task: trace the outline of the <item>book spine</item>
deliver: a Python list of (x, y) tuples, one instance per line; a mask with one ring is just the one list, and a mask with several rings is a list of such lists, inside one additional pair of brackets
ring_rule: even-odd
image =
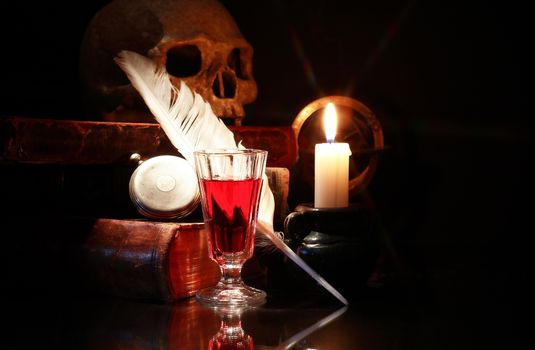
[(48, 216), (35, 216), (30, 219), (26, 215), (9, 217), (2, 220), (3, 241), (5, 246), (0, 261), (5, 268), (3, 292), (8, 296), (21, 299), (34, 298), (36, 294), (44, 297), (52, 295), (56, 297), (76, 295), (92, 296), (103, 295), (165, 303), (192, 296), (198, 289), (216, 284), (219, 279), (220, 271), (216, 263), (209, 258), (203, 222), (188, 223), (160, 222), (141, 220), (124, 220), (103, 218)]
[[(123, 164), (129, 162), (132, 154), (137, 152), (144, 159), (166, 154), (177, 154), (177, 150), (170, 142), (158, 124), (105, 122), (42, 119), (14, 117), (2, 117), (0, 121), (0, 134), (2, 142), (0, 152), (0, 162), (13, 162), (67, 164)], [(269, 150), (267, 165), (274, 167), (291, 167), (297, 160), (297, 141), (293, 130), (287, 126), (275, 127), (229, 126), (237, 142), (242, 141), (244, 145), (250, 148), (260, 148)]]
[(170, 302), (193, 295), (199, 289), (216, 284), (219, 279), (219, 268), (208, 256), (205, 230), (203, 223), (172, 223), (128, 220), (98, 219), (95, 223), (83, 245), (82, 254), (82, 262), (88, 281), (101, 293), (135, 299), (155, 300), (162, 302)]

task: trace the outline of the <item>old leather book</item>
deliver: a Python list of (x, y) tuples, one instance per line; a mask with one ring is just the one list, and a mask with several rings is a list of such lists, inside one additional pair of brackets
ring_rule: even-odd
[[(10, 205), (6, 213), (11, 215), (23, 212), (39, 211), (60, 212), (65, 215), (81, 215), (95, 217), (130, 218), (142, 218), (134, 208), (129, 197), (128, 182), (138, 164), (130, 159), (132, 154), (137, 153), (144, 159), (166, 154), (177, 155), (177, 151), (157, 124), (104, 122), (41, 119), (14, 117), (1, 117), (0, 122), (0, 175), (5, 183), (12, 185), (0, 187), (0, 194)], [(297, 143), (291, 127), (241, 127), (231, 127), (236, 137), (249, 147), (268, 149), (268, 174), (276, 202), (275, 223), (280, 224), (287, 213), (287, 203), (289, 180), (288, 169), (297, 161)], [(25, 198), (39, 198), (41, 205)], [(200, 217), (198, 210), (191, 215)]]
[(81, 265), (89, 283), (104, 293), (132, 298), (153, 299), (164, 301), (171, 301), (190, 296), (199, 289), (217, 283), (219, 276), (219, 268), (208, 258), (205, 232), (201, 223), (169, 223), (145, 221), (98, 219), (91, 228), (86, 239), (81, 246)]
[[(129, 162), (132, 153), (138, 153), (144, 159), (163, 154), (177, 154), (176, 148), (171, 144), (158, 124), (82, 121), (42, 119), (15, 117), (0, 117), (0, 162), (50, 163), (59, 164), (121, 164)], [(242, 141), (245, 146), (269, 150), (267, 166), (289, 168), (297, 161), (297, 142), (293, 129), (288, 126), (267, 127), (261, 126), (229, 126), (235, 136), (236, 141)]]
[[(199, 289), (216, 284), (220, 277), (219, 266), (208, 257), (205, 226), (198, 222), (161, 222), (146, 220), (125, 220), (103, 218), (69, 217), (34, 217), (30, 220), (23, 217), (11, 217), (3, 220), (4, 244), (10, 247), (2, 253), (3, 265), (7, 269), (3, 279), (3, 292), (12, 297), (32, 297), (37, 294), (42, 298), (52, 295), (58, 296), (87, 295), (106, 295), (166, 303), (191, 296)], [(265, 272), (256, 261), (252, 260), (244, 268), (243, 274), (246, 279), (261, 280)]]

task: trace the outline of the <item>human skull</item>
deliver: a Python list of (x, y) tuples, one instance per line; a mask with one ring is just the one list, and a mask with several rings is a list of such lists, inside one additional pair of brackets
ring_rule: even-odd
[(169, 73), (172, 83), (178, 87), (181, 79), (210, 104), (215, 114), (223, 118), (233, 118), (238, 126), (245, 115), (243, 105), (254, 102), (257, 95), (257, 86), (252, 73), (253, 48), (244, 38), (230, 13), (217, 0), (114, 0), (95, 15), (87, 28), (80, 50), (80, 74), (87, 110), (111, 121), (149, 121), (153, 119), (141, 98), (130, 84), (126, 76), (112, 59), (122, 50), (131, 50), (149, 57)]

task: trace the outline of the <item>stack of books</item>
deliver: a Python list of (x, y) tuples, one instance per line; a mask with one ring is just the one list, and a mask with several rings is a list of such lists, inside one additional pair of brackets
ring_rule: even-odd
[[(33, 295), (41, 290), (70, 293), (74, 287), (122, 297), (170, 302), (193, 295), (197, 290), (216, 283), (219, 278), (219, 267), (207, 256), (206, 237), (200, 208), (181, 219), (159, 221), (145, 217), (138, 212), (129, 197), (128, 182), (138, 163), (132, 160), (132, 154), (139, 154), (142, 160), (161, 155), (179, 155), (158, 124), (102, 122), (4, 117), (0, 119), (0, 177), (1, 184), (0, 195), (4, 203), (3, 222), (6, 247), (3, 256), (8, 270), (6, 292)], [(236, 126), (229, 128), (234, 132), (236, 139), (248, 147), (267, 149), (269, 153), (267, 173), (276, 204), (274, 223), (276, 229), (281, 227), (288, 210), (289, 169), (297, 161), (297, 140), (291, 127), (260, 127)], [(244, 267), (244, 277), (255, 277), (263, 273), (262, 267), (253, 260)]]

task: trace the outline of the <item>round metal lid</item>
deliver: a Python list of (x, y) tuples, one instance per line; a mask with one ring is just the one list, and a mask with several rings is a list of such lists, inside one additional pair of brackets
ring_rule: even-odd
[(200, 194), (196, 174), (194, 170), (187, 161), (182, 158), (168, 155), (164, 155), (151, 158), (141, 163), (136, 169), (131, 176), (129, 184), (129, 189), (130, 197), (139, 212), (146, 217), (157, 219), (171, 219), (184, 217), (196, 209), (200, 201)]

